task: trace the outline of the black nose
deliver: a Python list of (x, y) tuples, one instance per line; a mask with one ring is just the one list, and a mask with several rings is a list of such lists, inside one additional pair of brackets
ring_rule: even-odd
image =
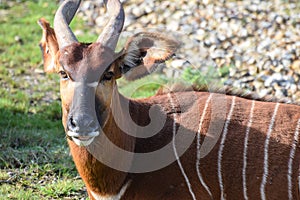
[(87, 133), (98, 131), (99, 129), (99, 124), (96, 118), (88, 115), (70, 115), (68, 119), (67, 127), (69, 131), (79, 133), (84, 133), (89, 134)]

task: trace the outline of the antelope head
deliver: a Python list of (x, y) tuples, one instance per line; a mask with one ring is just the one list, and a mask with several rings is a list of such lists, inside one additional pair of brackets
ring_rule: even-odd
[(69, 26), (80, 4), (80, 0), (66, 0), (61, 5), (56, 13), (54, 21), (54, 29), (52, 29), (47, 21), (42, 18), (38, 22), (43, 30), (43, 35), (40, 44), (43, 56), (44, 64), (44, 71), (49, 73), (54, 72), (60, 74), (60, 90), (62, 103), (63, 119), (63, 124), (68, 138), (75, 142), (78, 146), (86, 146), (93, 142), (94, 138), (100, 134), (103, 127), (111, 115), (111, 110), (110, 106), (113, 100), (113, 94), (116, 89), (116, 80), (124, 75), (129, 80), (141, 77), (151, 72), (157, 64), (164, 61), (172, 56), (178, 47), (178, 43), (159, 34), (149, 33), (139, 33), (130, 38), (124, 48), (119, 52), (115, 52), (119, 36), (121, 32), (124, 22), (124, 11), (119, 0), (109, 0), (105, 2), (110, 18), (107, 24), (98, 38), (96, 42), (89, 44), (79, 42)]

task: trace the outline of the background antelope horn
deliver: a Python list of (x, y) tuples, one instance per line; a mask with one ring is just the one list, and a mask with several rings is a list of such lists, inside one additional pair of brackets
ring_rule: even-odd
[(56, 36), (58, 41), (59, 47), (60, 49), (73, 43), (78, 41), (76, 37), (70, 28), (69, 25), (75, 14), (80, 4), (81, 0), (68, 0), (63, 2), (57, 11), (55, 15), (54, 22), (54, 28)]

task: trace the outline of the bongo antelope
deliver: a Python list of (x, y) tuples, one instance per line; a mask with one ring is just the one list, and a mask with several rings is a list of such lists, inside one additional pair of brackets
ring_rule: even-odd
[[(60, 77), (60, 88), (62, 104), (62, 120), (72, 156), (78, 171), (86, 186), (90, 199), (200, 199), (204, 200), (219, 199), (299, 199), (299, 169), (300, 151), (299, 147), (300, 107), (296, 105), (252, 99), (230, 94), (193, 90), (175, 90), (160, 91), (157, 95), (142, 99), (129, 99), (119, 94), (116, 80), (124, 75), (128, 80), (141, 77), (151, 72), (157, 64), (163, 62), (171, 57), (179, 46), (177, 41), (159, 34), (149, 33), (139, 33), (130, 38), (124, 48), (119, 52), (114, 52), (124, 23), (124, 12), (120, 0), (109, 0), (105, 2), (110, 19), (95, 43), (87, 44), (78, 42), (69, 25), (80, 4), (80, 0), (66, 0), (60, 6), (55, 16), (53, 30), (45, 19), (40, 19), (39, 23), (43, 30), (43, 34), (40, 44), (43, 53), (44, 69), (47, 73), (58, 73)], [(157, 157), (157, 159), (173, 161), (166, 165), (154, 170), (145, 170), (152, 162), (141, 163), (137, 155), (162, 149), (169, 144), (168, 156)], [(103, 136), (120, 149), (134, 153), (127, 157), (121, 156), (109, 147), (108, 142), (99, 143)], [(157, 129), (154, 135), (147, 136), (147, 126), (160, 122), (153, 113), (162, 116), (163, 125)], [(104, 157), (108, 158), (116, 167), (108, 165), (100, 160)], [(146, 171), (134, 171), (138, 166)], [(128, 170), (118, 169), (118, 164)], [(184, 133), (178, 138), (179, 132)], [(134, 124), (138, 127), (133, 129)]]

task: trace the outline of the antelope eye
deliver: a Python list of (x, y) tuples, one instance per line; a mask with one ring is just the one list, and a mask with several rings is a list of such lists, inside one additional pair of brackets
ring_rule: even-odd
[(108, 81), (112, 79), (114, 75), (114, 73), (110, 71), (109, 72), (105, 72), (103, 76), (103, 80), (106, 81)]
[(68, 80), (69, 78), (68, 74), (64, 71), (59, 71), (59, 75), (60, 75), (62, 80)]

